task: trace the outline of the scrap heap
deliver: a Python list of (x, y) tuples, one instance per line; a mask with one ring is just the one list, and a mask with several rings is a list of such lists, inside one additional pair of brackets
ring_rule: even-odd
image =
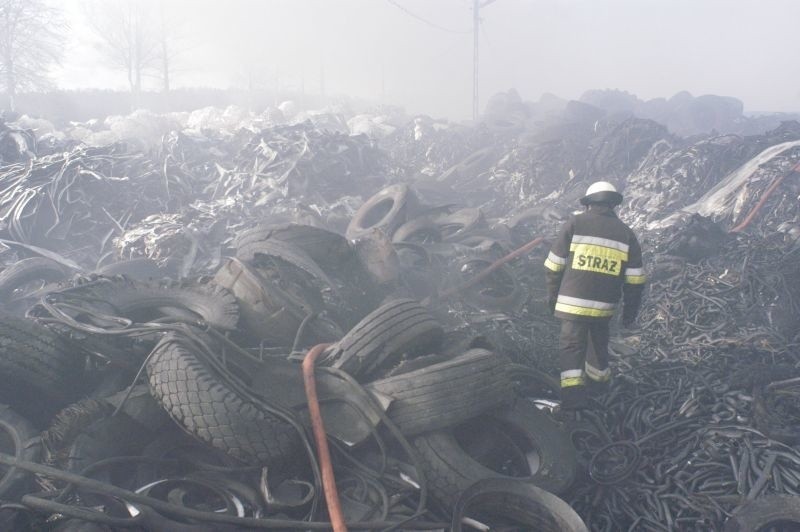
[[(278, 114), (206, 109), (187, 117), (137, 114), (45, 136), (16, 124), (0, 124), (0, 293), (3, 307), (0, 329), (0, 529), (64, 530), (133, 528), (166, 530), (325, 529), (342, 519), (353, 529), (459, 530), (511, 524), (543, 530), (749, 530), (776, 507), (784, 519), (800, 523), (800, 356), (800, 124), (791, 121), (760, 135), (677, 136), (652, 120), (614, 115), (580, 102), (532, 119), (516, 106), (495, 105), (480, 125), (460, 126), (423, 117), (404, 120), (319, 112), (290, 121)], [(625, 191), (621, 215), (641, 236), (650, 283), (637, 330), (619, 332), (612, 343), (615, 378), (610, 391), (577, 421), (561, 422), (551, 414), (557, 402), (557, 325), (546, 307), (542, 266), (547, 240), (574, 208), (588, 181), (614, 179)], [(318, 359), (304, 380), (301, 364), (311, 350)], [(512, 261), (503, 258), (527, 243), (534, 242)], [(318, 403), (327, 436), (319, 437)], [(305, 394), (311, 378), (319, 401)]]

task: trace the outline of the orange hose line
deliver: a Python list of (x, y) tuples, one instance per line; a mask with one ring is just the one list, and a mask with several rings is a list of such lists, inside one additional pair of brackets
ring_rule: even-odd
[(543, 237), (538, 237), (497, 260), (485, 269), (464, 283), (451, 289), (445, 291), (438, 296), (439, 300), (445, 299), (449, 297), (473, 286), (482, 280), (505, 264), (514, 259), (529, 252), (545, 240)]
[(800, 173), (800, 161), (785, 174), (774, 179), (772, 183), (764, 193), (757, 203), (742, 222), (730, 230), (731, 233), (738, 233), (745, 229), (752, 221), (777, 187), (789, 176), (795, 173)]
[(325, 429), (318, 398), (314, 371), (316, 360), (329, 344), (318, 344), (309, 351), (303, 361), (302, 366), (303, 377), (312, 428), (319, 457), (322, 479), (323, 489), (330, 519), (334, 532), (347, 532), (347, 527), (342, 510), (337, 488)]

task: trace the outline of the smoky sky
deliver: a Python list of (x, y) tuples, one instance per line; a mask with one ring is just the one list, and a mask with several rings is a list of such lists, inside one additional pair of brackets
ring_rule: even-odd
[[(543, 92), (576, 99), (584, 90), (609, 88), (629, 91), (645, 99), (668, 96), (685, 89), (694, 94), (731, 95), (744, 100), (746, 111), (800, 111), (800, 40), (797, 36), (800, 0), (497, 0), (481, 10), (480, 35), (480, 91), (482, 104), (494, 92), (515, 87), (525, 100), (537, 100)], [(455, 119), (467, 118), (471, 114), (473, 48), (471, 0), (162, 0), (180, 53), (172, 86), (244, 87), (249, 80), (260, 87), (347, 95), (402, 105), (411, 112)], [(67, 88), (96, 87), (126, 89), (125, 75), (106, 66), (84, 19), (83, 0), (64, 0), (58, 4), (64, 7), (71, 28), (65, 62), (55, 73), (57, 85)]]

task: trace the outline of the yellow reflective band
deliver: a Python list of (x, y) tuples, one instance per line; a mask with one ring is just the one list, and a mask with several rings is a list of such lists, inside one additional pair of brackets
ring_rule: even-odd
[(615, 309), (598, 309), (565, 304), (563, 303), (556, 303), (555, 310), (569, 314), (594, 317), (609, 317), (613, 315)]
[(544, 264), (545, 268), (546, 268), (554, 272), (559, 272), (563, 270), (564, 270), (565, 266), (564, 265), (560, 265), (553, 262), (552, 262), (549, 258), (545, 260)]
[(582, 270), (618, 276), (622, 273), (622, 266), (624, 262), (628, 260), (628, 253), (617, 249), (594, 244), (576, 243), (570, 244), (570, 250), (573, 254), (571, 266), (573, 270)]
[(583, 377), (572, 377), (568, 378), (563, 378), (560, 382), (561, 388), (564, 388), (584, 385), (584, 381)]
[(644, 284), (646, 281), (646, 276), (644, 275), (628, 275), (626, 276), (625, 277), (625, 283), (637, 285), (638, 284)]

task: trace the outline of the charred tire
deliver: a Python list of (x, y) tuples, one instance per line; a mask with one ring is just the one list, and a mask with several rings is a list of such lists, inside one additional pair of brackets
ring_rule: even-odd
[[(512, 270), (505, 265), (492, 272), (487, 278), (463, 291), (463, 297), (482, 308), (499, 310), (503, 310), (517, 307), (523, 303), (526, 296)], [(471, 268), (475, 268), (474, 276), (492, 265), (492, 261), (478, 258), (467, 258), (458, 263), (459, 276), (458, 283), (468, 282), (472, 275), (464, 275), (465, 271)], [(489, 283), (493, 281), (502, 282), (502, 286), (493, 286)]]
[(422, 216), (409, 221), (400, 226), (392, 235), (392, 243), (419, 243), (442, 242), (442, 234), (434, 220), (426, 216)]
[(238, 249), (254, 242), (269, 240), (277, 240), (289, 243), (304, 251), (310, 257), (320, 264), (334, 266), (350, 260), (353, 251), (347, 239), (341, 235), (318, 227), (291, 223), (276, 225), (261, 225), (239, 233), (232, 244)]
[(262, 240), (245, 244), (237, 249), (236, 258), (247, 263), (257, 262), (259, 256), (271, 257), (276, 258), (302, 271), (321, 287), (336, 293), (336, 288), (333, 282), (312, 258), (301, 249), (292, 244), (278, 240)]
[[(176, 424), (171, 423), (142, 449), (141, 456), (149, 459), (137, 465), (136, 481), (137, 485), (142, 486), (163, 478), (183, 476), (193, 469), (198, 468), (198, 464), (226, 467), (239, 467), (240, 462), (194, 438), (179, 428)], [(165, 460), (177, 460), (179, 463), (160, 463)]]
[(758, 499), (748, 502), (734, 510), (732, 516), (725, 522), (724, 532), (756, 532), (767, 529), (771, 525), (793, 525), (792, 531), (800, 527), (800, 498), (792, 495), (780, 494), (770, 494)]
[[(5, 405), (0, 404), (0, 452), (14, 456), (21, 460), (37, 462), (40, 456), (41, 448), (38, 443), (33, 444), (31, 440), (39, 434), (32, 424)], [(0, 466), (0, 499), (12, 499), (24, 492), (26, 485), (31, 478), (30, 474), (23, 470), (14, 467)]]
[(456, 425), (511, 400), (512, 391), (506, 371), (509, 360), (484, 349), (473, 349), (457, 357), (416, 370), (375, 381), (366, 386), (368, 390), (382, 393), (394, 398), (387, 412), (389, 417), (405, 435), (411, 436)]
[(64, 267), (52, 260), (42, 257), (22, 259), (0, 272), (0, 301), (6, 301), (14, 290), (30, 282), (38, 280), (53, 282), (63, 280), (67, 277), (67, 272)]
[[(218, 271), (214, 278), (214, 282), (230, 291), (237, 299), (241, 315), (241, 330), (248, 339), (280, 346), (292, 345), (303, 319), (313, 311), (313, 305), (307, 302), (303, 294), (295, 293), (291, 286), (281, 282), (265, 278), (257, 269), (232, 258), (227, 261)], [(344, 335), (339, 326), (326, 319), (317, 318), (310, 321), (302, 338), (305, 342), (328, 343), (336, 341)]]
[[(556, 422), (527, 401), (519, 400), (511, 407), (501, 408), (449, 430), (433, 432), (417, 437), (413, 442), (423, 462), (432, 496), (450, 509), (455, 503), (459, 494), (478, 481), (489, 478), (517, 478), (557, 494), (564, 492), (574, 481), (577, 470), (577, 454), (568, 434), (564, 432)], [(530, 451), (538, 453), (539, 465), (532, 475), (526, 461), (519, 476), (510, 476), (490, 468), (471, 456), (461, 442), (466, 441), (467, 448), (481, 436), (481, 432), (492, 440), (484, 439), (484, 444), (491, 446), (496, 459), (498, 444), (508, 443), (513, 452), (526, 460)], [(467, 442), (466, 437), (476, 438)], [(500, 456), (501, 460), (512, 456)], [(482, 426), (483, 431), (475, 430)]]
[(410, 203), (412, 202), (413, 194), (408, 186), (404, 184), (396, 184), (385, 188), (368, 199), (358, 210), (348, 226), (346, 233), (348, 239), (355, 240), (365, 236), (375, 229), (380, 229), (390, 236), (402, 224), (406, 221)]
[(519, 364), (510, 364), (508, 367), (510, 378), (519, 396), (533, 398), (547, 398), (558, 399), (560, 396), (560, 384), (558, 380), (550, 375), (535, 368)]
[(93, 284), (75, 288), (76, 292), (86, 288), (95, 297), (113, 307), (119, 316), (134, 319), (142, 313), (155, 312), (162, 307), (172, 307), (190, 311), (210, 325), (226, 330), (235, 330), (238, 320), (238, 309), (235, 297), (227, 289), (212, 284), (177, 286), (162, 286), (124, 280), (120, 281), (101, 280)]
[(172, 268), (163, 268), (154, 260), (147, 258), (137, 258), (135, 259), (125, 260), (105, 265), (95, 270), (95, 274), (103, 276), (114, 276), (121, 275), (133, 280), (138, 280), (145, 281), (151, 279), (161, 279), (165, 277), (171, 278), (176, 276), (177, 272)]
[(443, 217), (439, 218), (436, 223), (443, 236), (444, 242), (458, 242), (463, 238), (475, 230), (486, 226), (486, 222), (483, 214), (481, 210), (476, 208), (465, 208)]
[[(588, 532), (588, 528), (581, 518), (566, 502), (552, 494), (528, 483), (515, 480), (494, 478), (482, 480), (474, 484), (462, 493), (455, 506), (451, 523), (451, 532), (461, 532), (463, 525), (462, 521), (464, 517), (472, 517), (485, 524), (494, 516), (500, 517), (504, 523), (511, 519), (515, 525), (524, 525), (524, 530), (534, 530), (538, 532)], [(514, 531), (523, 528), (515, 526)]]
[(476, 151), (449, 169), (436, 180), (439, 182), (447, 182), (459, 179), (470, 179), (475, 177), (486, 170), (491, 166), (494, 155), (494, 148), (488, 147)]
[(221, 382), (201, 360), (176, 335), (168, 335), (156, 346), (147, 365), (150, 388), (152, 393), (176, 422), (195, 437), (241, 461), (252, 464), (277, 465), (292, 455), (297, 447), (298, 437), (293, 427), (289, 423), (262, 410), (254, 404), (242, 398)]
[(52, 531), (53, 532), (114, 532), (114, 529), (108, 526), (98, 523), (73, 518), (56, 524)]
[(71, 354), (59, 337), (47, 328), (35, 321), (0, 313), (0, 399), (31, 418), (48, 417), (58, 408), (70, 402), (76, 394), (76, 386), (81, 368), (81, 359)]
[(334, 347), (324, 363), (345, 371), (357, 378), (367, 376), (384, 364), (390, 366), (397, 362), (402, 355), (406, 354), (412, 357), (434, 352), (440, 347), (444, 332), (440, 324), (417, 301), (408, 299), (400, 299), (390, 301), (367, 315), (346, 334)]

